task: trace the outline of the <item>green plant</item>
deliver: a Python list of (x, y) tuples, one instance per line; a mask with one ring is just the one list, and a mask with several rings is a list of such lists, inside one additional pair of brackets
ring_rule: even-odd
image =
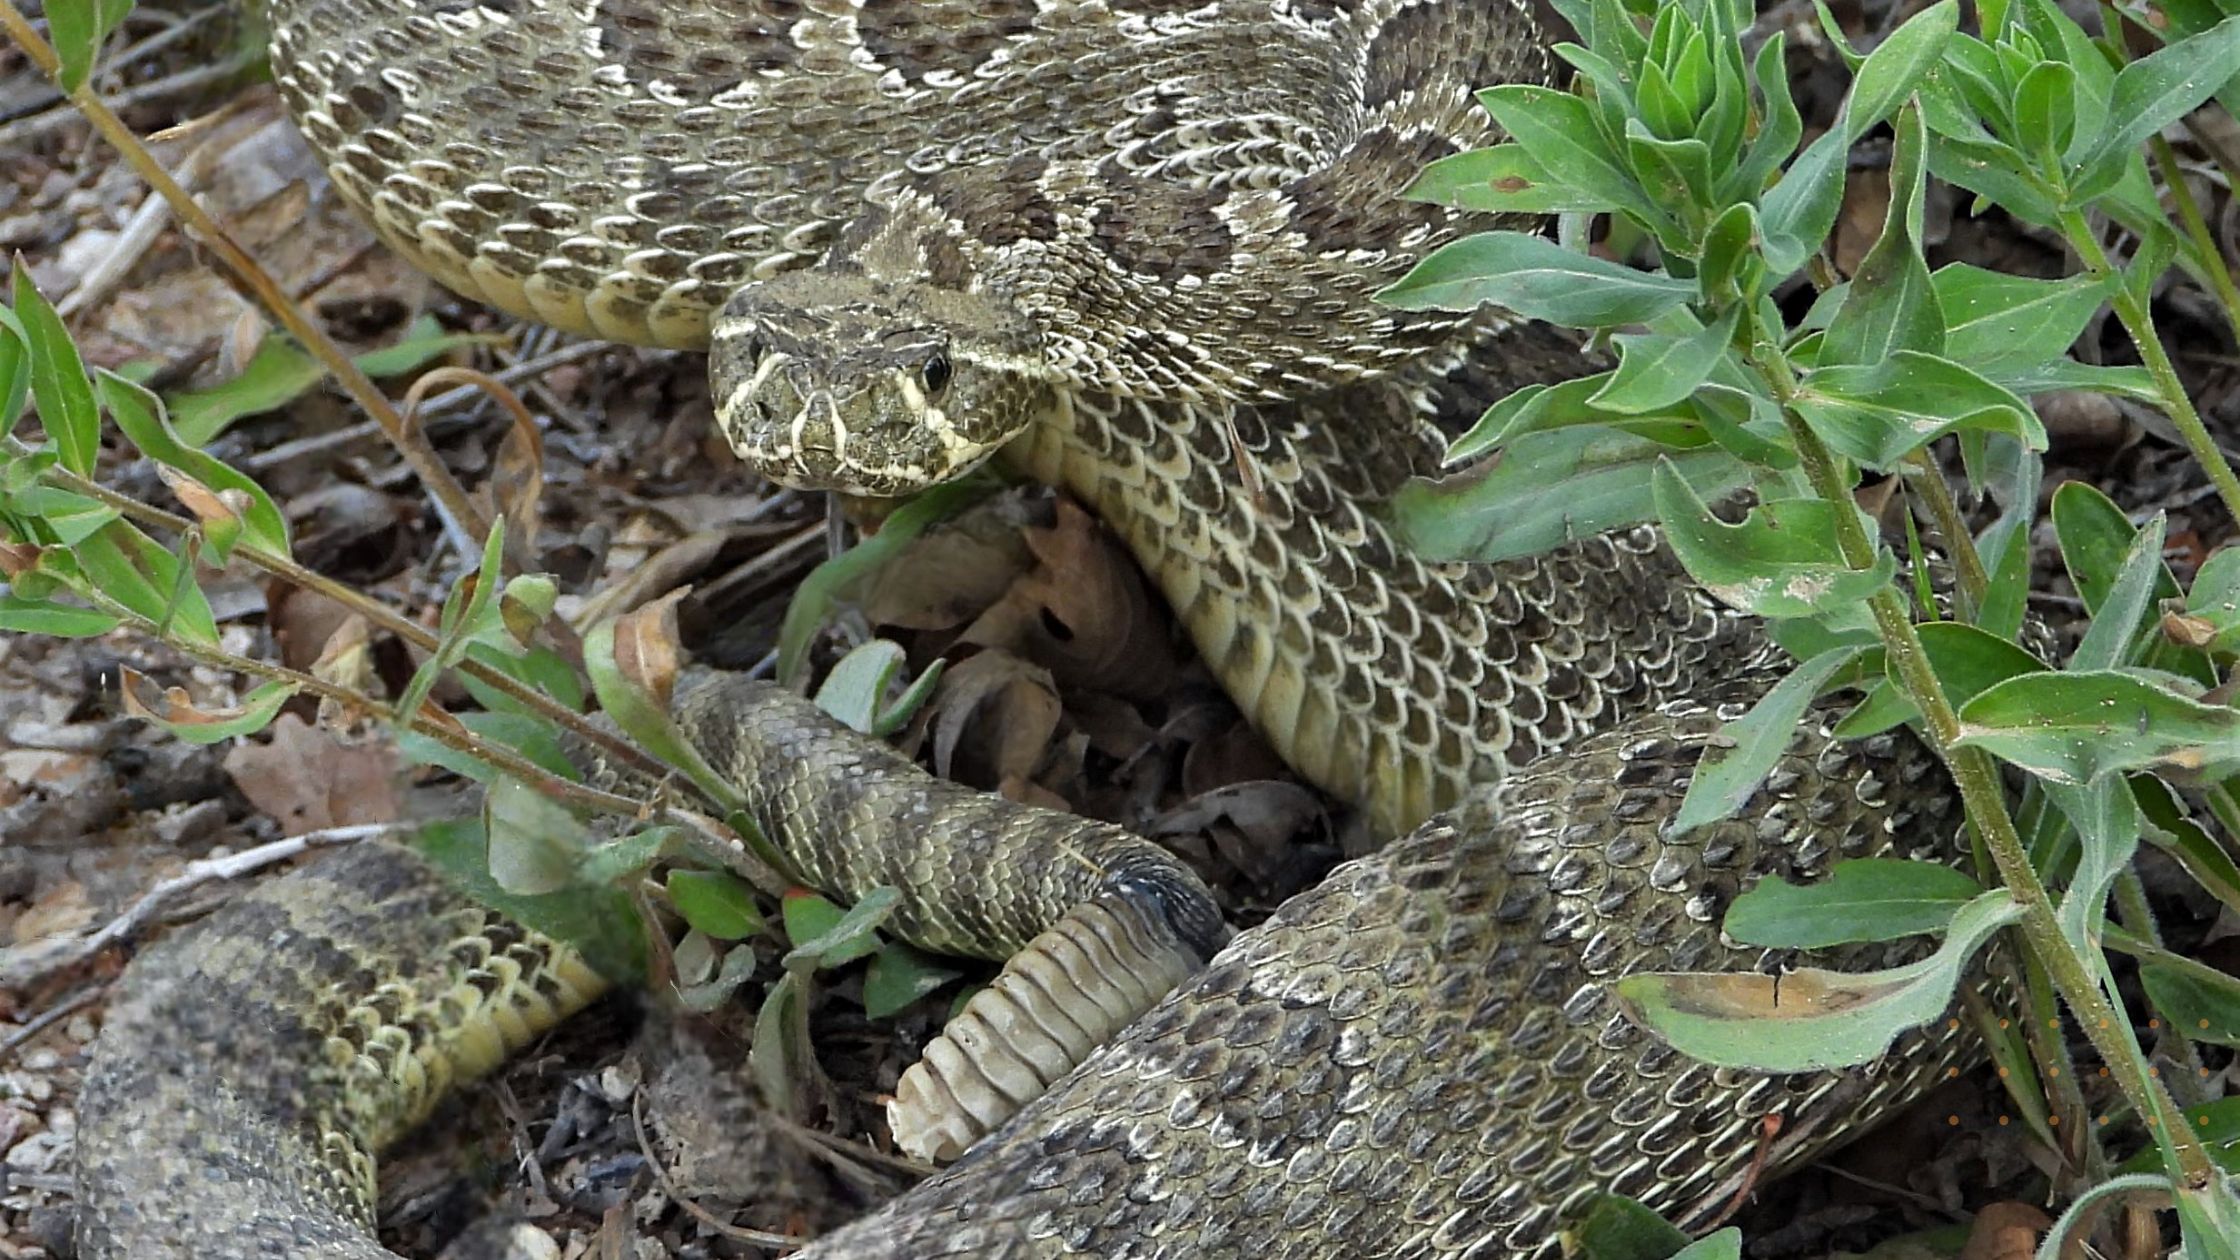
[[(2122, 1007), (2102, 945), (2143, 953), (2165, 969), (2148, 989), (2161, 1017), (2189, 1030), (2227, 1029), (2240, 1009), (2240, 982), (2156, 951), (2130, 860), (2142, 838), (2170, 850), (2231, 905), (2230, 852), (2189, 823), (2158, 775), (2201, 785), (2229, 827), (2240, 717), (2208, 688), (2231, 668), (2229, 551), (2210, 562), (2184, 604), (2161, 563), (2162, 522), (2134, 530), (2112, 504), (2077, 486), (2056, 497), (2056, 526), (2093, 620), (2077, 653), (2058, 670), (2020, 643), (2043, 434), (2027, 395), (2083, 387), (2149, 401), (2169, 414), (2236, 515), (2240, 484), (2208, 438), (2151, 321), (2149, 287), (2173, 262), (2231, 288), (2207, 238), (2173, 229), (2155, 196), (2143, 147), (2240, 72), (2240, 19), (2222, 18), (2128, 65), (2117, 41), (2091, 38), (2051, 0), (1981, 4), (1982, 36), (1960, 32), (1954, 0), (1918, 13), (1862, 58), (1822, 14), (1854, 77), (1834, 126), (1802, 150), (1778, 35), (1746, 63), (1738, 37), (1752, 15), (1738, 0), (1685, 0), (1648, 12), (1614, 0), (1558, 0), (1584, 41), (1558, 48), (1578, 74), (1573, 91), (1509, 84), (1479, 94), (1509, 141), (1433, 164), (1412, 194), (1469, 209), (1560, 216), (1560, 241), (1523, 231), (1488, 232), (1446, 245), (1382, 295), (1400, 307), (1466, 310), (1489, 301), (1535, 318), (1598, 331), (1617, 352), (1613, 370), (1503, 398), (1449, 453), (1457, 461), (1500, 450), (1504, 464), (1473, 485), (1418, 488), (1400, 512), (1421, 547), (1447, 554), (1506, 556), (1561, 540), (1545, 518), (1487, 520), (1505, 489), (1532, 480), (1549, 504), (1586, 485), (1595, 528), (1655, 518), (1689, 573), (1724, 601), (1762, 616), (1802, 663), (1726, 733), (1732, 743), (1697, 773), (1675, 829), (1726, 816), (1755, 788), (1815, 695), (1834, 685), (1867, 690), (1841, 730), (1859, 735), (1911, 720), (1950, 768), (1987, 861), (1970, 876), (1895, 862), (1851, 863), (1814, 888), (1763, 887), (1736, 902), (1726, 929), (1748, 943), (1802, 947), (1938, 931), (1944, 945), (1915, 967), (1869, 976), (1791, 976), (1846, 993), (1840, 1013), (1768, 1023), (1690, 1012), (1703, 977), (1636, 976), (1619, 993), (1670, 1041), (1711, 1060), (1777, 1070), (1862, 1063), (1949, 1006), (1969, 958), (2001, 928), (2018, 929), (2034, 1030), (2064, 1005), (2149, 1128), (2192, 1255), (2224, 1255), (2240, 1235), (2240, 1201), (2146, 1059)], [(2048, 281), (1927, 263), (1920, 238), (1929, 179), (1946, 179), (2016, 217), (2060, 231), (2085, 264), (2084, 274)], [(1887, 220), (1852, 279), (1839, 284), (1819, 254), (1840, 206), (1851, 144), (1887, 124), (1894, 144)], [(1949, 612), (1898, 572), (1916, 537), (1886, 541), (1852, 491), (1869, 472), (1896, 477), (1934, 528), (1956, 574)], [(2081, 1183), (2106, 1167), (2056, 1036), (2031, 1035), (2044, 1073), (2012, 1085), (2023, 1112), (2070, 1139)], [(2144, 367), (2087, 367), (2066, 353), (2102, 303), (2113, 305)], [(1949, 436), (1970, 484), (2006, 505), (1989, 531), (1971, 533), (1937, 463), (1934, 444)], [(1637, 269), (1583, 251), (1598, 215), (1655, 261)], [(1705, 499), (1747, 484), (1757, 505), (1735, 524), (1711, 514)], [(1820, 291), (1808, 312), (1791, 319), (1775, 290), (1802, 272)], [(2096, 215), (2123, 225), (2138, 241), (2128, 261), (2113, 260), (2093, 225)], [(1997, 762), (2029, 773), (2018, 811), (2001, 793)], [(2021, 1056), (1993, 1029), (2002, 1064)]]

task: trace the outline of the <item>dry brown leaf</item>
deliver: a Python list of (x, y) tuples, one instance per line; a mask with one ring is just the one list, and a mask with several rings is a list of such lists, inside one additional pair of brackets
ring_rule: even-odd
[(381, 740), (349, 745), (325, 729), (308, 725), (292, 714), (284, 714), (273, 723), (267, 743), (240, 742), (228, 752), (223, 765), (245, 797), (279, 823), (284, 834), (291, 836), (332, 827), (392, 822), (400, 816), (396, 790), (398, 763), (394, 746)]
[(1000, 600), (1036, 563), (1013, 513), (990, 510), (971, 512), (914, 540), (894, 563), (883, 566), (862, 604), (865, 617), (874, 625), (923, 630), (951, 630), (971, 622)]
[(1182, 790), (1193, 798), (1235, 784), (1289, 778), (1289, 773), (1283, 762), (1249, 724), (1238, 718), (1219, 731), (1191, 742), (1183, 763)]
[[(1989, 1203), (1978, 1212), (1972, 1224), (1969, 1235), (1956, 1260), (2031, 1260), (2042, 1238), (2053, 1222), (2045, 1212), (2031, 1204), (2011, 1201)], [(2063, 1246), (2063, 1260), (2086, 1260), (2081, 1244), (2072, 1239)]]
[(947, 669), (932, 701), (935, 767), (941, 775), (984, 786), (1029, 778), (1048, 752), (1060, 720), (1062, 710), (1049, 671), (1009, 653), (990, 649)]
[(16, 917), (11, 930), (12, 943), (20, 946), (59, 936), (73, 934), (91, 924), (95, 916), (83, 884), (75, 880), (68, 880), (51, 886)]
[(1026, 530), (1025, 541), (1040, 563), (965, 631), (964, 641), (1009, 651), (1045, 666), (1066, 688), (1084, 687), (1137, 698), (1157, 697), (1168, 688), (1178, 664), (1165, 619), (1129, 556), (1093, 518), (1068, 500), (1060, 499), (1054, 527)]

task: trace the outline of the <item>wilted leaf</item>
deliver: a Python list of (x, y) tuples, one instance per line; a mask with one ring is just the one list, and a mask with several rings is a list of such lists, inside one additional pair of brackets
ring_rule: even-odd
[(1618, 981), (1615, 992), (1629, 1014), (1687, 1056), (1713, 1065), (1776, 1072), (1828, 1071), (1864, 1064), (1885, 1052), (1899, 1037), (1944, 1015), (1969, 961), (1991, 933), (2020, 919), (2021, 909), (2003, 889), (1968, 902), (1952, 919), (1946, 940), (1932, 956), (1902, 967), (1853, 975), (1806, 967), (1785, 975), (1638, 973)]
[(185, 689), (174, 687), (157, 693), (151, 680), (129, 666), (121, 666), (120, 696), (127, 713), (160, 726), (186, 743), (205, 745), (263, 730), (295, 692), (293, 685), (270, 681), (249, 693), (238, 706), (208, 710), (195, 705)]

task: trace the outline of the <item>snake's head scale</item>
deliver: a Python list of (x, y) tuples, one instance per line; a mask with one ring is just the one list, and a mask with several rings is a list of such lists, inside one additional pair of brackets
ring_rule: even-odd
[(742, 461), (779, 484), (873, 497), (897, 497), (961, 476), (1033, 422), (1049, 394), (1036, 326), (1002, 300), (921, 281), (881, 281), (843, 270), (793, 272), (749, 285), (730, 298), (711, 327), (710, 377), (719, 428)]

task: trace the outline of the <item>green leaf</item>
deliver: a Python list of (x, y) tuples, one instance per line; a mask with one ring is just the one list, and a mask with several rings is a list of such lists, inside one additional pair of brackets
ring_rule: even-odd
[(2228, 1046), (2240, 1046), (2240, 979), (2212, 968), (2185, 960), (2141, 962), (2139, 979), (2154, 1007), (2172, 1023), (2173, 1030), (2190, 1039)]
[(856, 730), (883, 738), (901, 729), (930, 696), (945, 664), (938, 659), (890, 705), (885, 698), (907, 662), (903, 648), (889, 640), (873, 639), (851, 650), (836, 664), (819, 688), (815, 702), (834, 718)]
[(1981, 885), (1962, 872), (1939, 863), (1882, 858), (1836, 862), (1827, 879), (1804, 886), (1766, 877), (1733, 902), (1722, 925), (1726, 934), (1746, 944), (1783, 949), (1823, 949), (1843, 944), (1897, 940), (1909, 935), (1942, 932), (1962, 906), (1985, 892)]
[(574, 884), (577, 862), (590, 845), (589, 828), (569, 809), (523, 781), (503, 775), (486, 786), (482, 817), (488, 846), (488, 873), (498, 887), (511, 894), (529, 896), (556, 893)]
[(1843, 668), (1856, 662), (1865, 649), (1857, 645), (1826, 651), (1797, 666), (1741, 716), (1725, 724), (1696, 767), (1679, 810), (1667, 830), (1675, 839), (1698, 827), (1730, 817), (1749, 800), (1791, 744), (1798, 722), (1825, 684)]
[(1720, 200), (1730, 202), (1753, 202), (1764, 192), (1768, 182), (1792, 154), (1802, 134), (1802, 121), (1789, 87), (1785, 56), (1785, 33), (1777, 32), (1759, 51), (1752, 65), (1751, 78), (1764, 101), (1759, 130), (1730, 176), (1721, 183), (1718, 193)]
[(1791, 403), (1833, 451), (1869, 467), (1887, 470), (1913, 451), (1950, 432), (1972, 430), (2010, 434), (2035, 450), (2045, 449), (2046, 436), (2035, 414), (2019, 397), (1950, 359), (1902, 349), (1872, 366), (1838, 365), (1812, 370)]
[(989, 494), (995, 482), (976, 477), (947, 482), (914, 496), (887, 518), (877, 533), (816, 567), (796, 588), (779, 631), (777, 677), (780, 682), (793, 687), (804, 682), (810, 644), (844, 597), (895, 557), (923, 532)]
[(1767, 617), (1799, 617), (1860, 603), (1889, 582), (1895, 571), (1895, 557), (1883, 548), (1873, 569), (1856, 572), (1845, 561), (1836, 542), (1836, 511), (1857, 512), (1853, 504), (1833, 505), (1815, 498), (1774, 500), (1757, 505), (1741, 523), (1731, 525), (1718, 519), (1675, 470), (1661, 463), (1653, 476), (1653, 495), (1670, 544), (1690, 576), (1715, 597), (1733, 607)]
[(0, 439), (11, 435), (29, 399), (31, 376), (27, 339), (12, 308), (0, 306)]
[(1715, 322), (1692, 333), (1619, 334), (1615, 339), (1621, 351), (1620, 364), (1607, 383), (1587, 400), (1591, 405), (1622, 414), (1640, 414), (1667, 408), (1689, 397), (1711, 374), (1729, 350), (1742, 309), (1738, 303)]
[(873, 955), (865, 976), (862, 994), (866, 1014), (874, 1020), (890, 1016), (962, 976), (961, 970), (944, 965), (934, 957), (901, 942), (890, 942)]
[(2129, 153), (2147, 139), (2191, 112), (2240, 73), (2240, 17), (2233, 17), (2202, 33), (2179, 40), (2126, 65), (2116, 74), (2110, 96), (2109, 125), (2097, 137), (2082, 164), (2087, 166)]
[(1945, 355), (1988, 375), (1996, 364), (2039, 364), (2063, 357), (2107, 297), (2104, 284), (2082, 274), (2059, 280), (2032, 279), (1956, 263), (1937, 269), (1932, 278), (1939, 306), (1945, 317)]
[(1532, 84), (1507, 84), (1480, 90), (1476, 98), (1516, 145), (1552, 180), (1594, 203), (1581, 209), (1621, 208), (1653, 223), (1665, 216), (1642, 192), (1600, 128), (1588, 102), (1569, 92)]
[[(2205, 1151), (2216, 1166), (2229, 1174), (2240, 1175), (2240, 1096), (2229, 1096), (2215, 1101), (2181, 1109), (2191, 1131), (2202, 1144)], [(2151, 1145), (2120, 1165), (2116, 1172), (2125, 1175), (2154, 1173), (2164, 1170), (2161, 1153)]]
[[(1957, 707), (2000, 681), (2026, 673), (2045, 671), (2050, 667), (2010, 640), (1972, 624), (1956, 622), (1933, 622), (1916, 627), (1926, 657), (1949, 702)], [(1856, 709), (1835, 726), (1840, 738), (1855, 739), (1877, 734), (1916, 718), (1917, 711), (1891, 668), (1887, 677)]]
[(2078, 75), (2070, 66), (2058, 61), (2042, 61), (2031, 68), (2015, 86), (2012, 111), (2017, 130), (2014, 141), (2023, 151), (2055, 158), (2066, 151), (2076, 134), (2075, 95)]
[(92, 476), (100, 445), (100, 423), (92, 389), (76, 347), (59, 316), (33, 284), (27, 264), (19, 254), (14, 263), (14, 311), (25, 339), (30, 368), (30, 390), (49, 438), (55, 442), (65, 468), (82, 476)]
[(1519, 145), (1505, 144), (1493, 148), (1474, 150), (1438, 159), (1428, 164), (1403, 193), (1406, 198), (1480, 212), (1534, 214), (1602, 211), (1610, 204), (1603, 199), (1559, 181)]
[(1639, 271), (1567, 249), (1543, 237), (1513, 232), (1488, 232), (1453, 241), (1422, 260), (1400, 280), (1377, 294), (1379, 301), (1403, 309), (1473, 310), (1490, 302), (1525, 316), (1573, 327), (1603, 327), (1646, 321), (1693, 298), (1694, 284)]
[(1703, 300), (1716, 306), (1741, 301), (1745, 292), (1756, 292), (1756, 278), (1762, 274), (1764, 265), (1755, 248), (1758, 230), (1755, 206), (1738, 202), (1720, 214), (1706, 230), (1698, 266), (1698, 281)]
[(1945, 48), (1957, 28), (1959, 9), (1957, 0), (1943, 0), (1908, 19), (1887, 37), (1858, 68), (1844, 112), (1847, 143), (1853, 142), (1878, 123), (1890, 117), (1915, 90), (1922, 77), (1943, 58)]
[(1741, 1260), (1743, 1235), (1738, 1227), (1728, 1226), (1691, 1243), (1673, 1256), (1671, 1260)]
[(2132, 645), (2151, 617), (2158, 579), (2169, 578), (2161, 558), (2167, 519), (2159, 513), (2130, 541), (2105, 599), (2068, 665), (2073, 670), (2111, 669), (2130, 661)]
[(1864, 258), (1847, 296), (1827, 329), (1819, 359), (1821, 365), (1879, 363), (1898, 350), (1943, 354), (1945, 321), (1922, 249), (1921, 234), (1924, 188), (1923, 156), (1926, 140), (1919, 110), (1909, 106), (1901, 111), (1895, 124), (1896, 142), (1890, 177), (1890, 196), (1883, 230)]
[(2209, 631), (2208, 652), (2230, 654), (2240, 647), (2240, 547), (2228, 545), (2213, 553), (2198, 569), (2193, 586), (2185, 596), (2185, 613), (2187, 618), (2201, 624)]
[(1488, 562), (1539, 554), (1574, 541), (1655, 518), (1656, 510), (1646, 472), (1667, 459), (1699, 493), (1720, 497), (1746, 483), (1750, 473), (1718, 449), (1671, 454), (1655, 442), (1583, 428), (1525, 435), (1508, 444), (1491, 470), (1473, 469), (1437, 482), (1417, 480), (1404, 484), (1387, 507), (1393, 525), (1411, 551), (1425, 560), (1471, 560)]
[[(289, 336), (276, 332), (267, 335), (237, 376), (209, 389), (173, 394), (167, 399), (179, 439), (190, 446), (203, 447), (239, 419), (276, 410), (316, 387), (325, 376), (325, 367)], [(409, 372), (460, 347), (496, 343), (500, 338), (485, 334), (446, 334), (431, 316), (416, 319), (397, 343), (356, 357), (353, 362), (370, 377), (380, 378)]]
[(2015, 149), (2003, 142), (1939, 134), (1929, 144), (1929, 170), (1937, 178), (1974, 193), (2030, 224), (2047, 227), (2055, 226), (2060, 214), (2059, 196)]
[[(476, 569), (459, 577), (448, 593), (439, 617), (439, 640), (435, 649), (415, 672), (396, 701), (395, 712), (408, 723), (418, 713), (440, 677), (462, 659), (493, 604), (502, 585), (505, 519), (501, 516), (493, 520)], [(492, 832), (493, 844), (500, 838)]]
[(1840, 206), (1847, 174), (1849, 145), (1839, 125), (1816, 139), (1763, 197), (1760, 204), (1762, 251), (1770, 279), (1783, 279), (1798, 270), (1826, 241)]
[(1898, 1038), (1943, 1016), (1974, 953), (1996, 931), (2021, 919), (2020, 907), (2004, 889), (1988, 892), (1963, 906), (1952, 918), (1943, 944), (1928, 958), (1897, 968), (1855, 975), (1804, 967), (1779, 977), (1756, 974), (1637, 973), (1619, 980), (1614, 989), (1627, 1013), (1685, 1055), (1712, 1065), (1772, 1072), (1820, 1072), (1862, 1065), (1885, 1053)]
[(1687, 1235), (1647, 1207), (1630, 1198), (1601, 1193), (1593, 1199), (1575, 1230), (1580, 1260), (1670, 1260), (1690, 1244)]
[(665, 824), (633, 830), (613, 840), (594, 844), (583, 854), (576, 867), (575, 877), (578, 883), (612, 885), (641, 879), (652, 864), (682, 849), (688, 840), (683, 826)]
[[(2086, 483), (2071, 481), (2059, 486), (2052, 497), (2051, 514), (2066, 569), (2088, 612), (2096, 615), (2106, 603), (2137, 532), (2119, 506), (2103, 492)], [(2165, 568), (2155, 584), (2155, 600), (2177, 598), (2180, 589)]]
[(828, 970), (869, 955), (881, 947), (876, 928), (892, 915), (901, 897), (894, 888), (880, 887), (866, 894), (845, 912), (823, 897), (803, 889), (788, 892), (780, 905), (788, 939), (796, 946), (785, 958), (786, 969)]
[(2057, 783), (2085, 784), (2112, 772), (2162, 767), (2217, 776), (2231, 773), (2240, 755), (2240, 711), (2191, 699), (2134, 675), (2113, 670), (2028, 674), (1992, 686), (1960, 709), (1961, 735), (1957, 746), (1978, 747)]
[(212, 648), (219, 644), (215, 619), (205, 596), (194, 582), (189, 568), (176, 556), (128, 522), (114, 519), (80, 542), (71, 553), (85, 575), (104, 596), (157, 626), (160, 633), (172, 634), (189, 643)]
[(507, 892), (491, 878), (486, 836), (479, 821), (452, 821), (425, 826), (413, 837), (413, 847), (429, 859), (448, 882), (472, 900), (488, 906), (529, 927), (576, 946), (599, 974), (622, 985), (639, 981), (645, 971), (645, 926), (628, 894), (607, 885), (575, 886), (544, 896), (523, 896)]
[(2109, 1178), (2096, 1183), (2079, 1193), (2046, 1233), (2033, 1260), (2061, 1260), (2064, 1254), (2064, 1244), (2079, 1225), (2089, 1220), (2096, 1204), (2103, 1199), (2116, 1200), (2142, 1193), (2162, 1197), (2173, 1189), (2171, 1180), (2165, 1176), (2136, 1174)]
[(105, 612), (42, 600), (28, 599), (0, 589), (0, 631), (66, 638), (98, 637), (121, 624), (121, 619)]
[(2240, 1192), (2229, 1179), (2211, 1178), (2204, 1184), (2179, 1183), (2175, 1185), (2174, 1204), (2179, 1222), (2184, 1260), (2240, 1260)]
[[(735, 993), (753, 979), (759, 963), (757, 952), (751, 947), (743, 946), (725, 951), (714, 977), (699, 983), (678, 984), (677, 998), (685, 1008), (696, 1013), (707, 1014), (720, 1008), (730, 1001)], [(713, 952), (713, 944), (700, 945), (710, 939), (703, 934), (688, 933), (679, 944), (677, 953), (682, 956), (689, 949), (705, 948)], [(764, 1010), (771, 1009), (767, 1001)]]
[(95, 391), (128, 440), (147, 457), (159, 464), (185, 474), (214, 491), (237, 491), (245, 501), (239, 512), (241, 535), (253, 546), (275, 557), (290, 557), (290, 539), (284, 516), (263, 489), (252, 479), (203, 452), (182, 442), (165, 416), (163, 404), (155, 394), (106, 370), (96, 372)]
[(59, 60), (58, 83), (65, 93), (74, 93), (88, 81), (102, 45), (133, 7), (131, 0), (54, 0), (46, 6), (50, 39)]
[(668, 872), (665, 885), (673, 906), (689, 926), (718, 941), (738, 941), (757, 934), (763, 926), (763, 918), (749, 887), (729, 872), (678, 868)]
[(809, 1043), (807, 976), (788, 969), (770, 989), (758, 1011), (750, 1045), (749, 1066), (768, 1108), (782, 1116), (795, 1119), (804, 1112), (808, 1099), (804, 1096), (818, 1078), (818, 1069)]

